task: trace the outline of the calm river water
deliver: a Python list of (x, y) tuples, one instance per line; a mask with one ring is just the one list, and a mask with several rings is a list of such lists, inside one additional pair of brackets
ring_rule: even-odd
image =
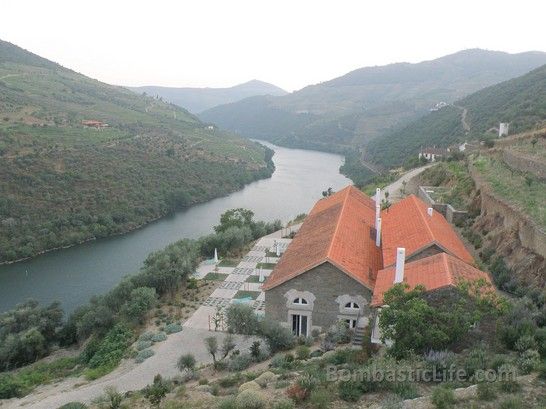
[(281, 219), (284, 223), (300, 213), (307, 213), (326, 187), (331, 187), (337, 190), (352, 182), (338, 172), (343, 160), (342, 156), (313, 151), (285, 148), (261, 142), (275, 150), (274, 161), (276, 169), (271, 178), (255, 182), (237, 192), (179, 212), (172, 216), (163, 218), (140, 229), (124, 235), (93, 241), (67, 249), (52, 252), (27, 261), (9, 265), (0, 266), (0, 313), (31, 297), (43, 303), (59, 300), (67, 312), (87, 302), (92, 295), (104, 293), (117, 284), (123, 276), (137, 271), (148, 254), (182, 238), (195, 238), (210, 233), (224, 211), (231, 208), (241, 207), (253, 210), (257, 220), (268, 220)]

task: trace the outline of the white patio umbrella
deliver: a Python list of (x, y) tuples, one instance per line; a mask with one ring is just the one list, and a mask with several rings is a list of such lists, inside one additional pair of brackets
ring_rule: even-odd
[(262, 283), (263, 283), (265, 279), (262, 267), (260, 267), (259, 272), (259, 282)]
[(218, 263), (219, 259), (218, 261), (218, 253), (216, 248), (215, 247), (214, 254), (214, 262), (217, 263)]

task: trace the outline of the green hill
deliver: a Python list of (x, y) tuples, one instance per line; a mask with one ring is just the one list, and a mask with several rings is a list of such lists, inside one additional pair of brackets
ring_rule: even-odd
[[(468, 96), (441, 110), (433, 112), (414, 122), (381, 138), (371, 141), (366, 148), (366, 154), (370, 160), (388, 167), (401, 164), (409, 157), (414, 157), (422, 146), (441, 146), (446, 147), (457, 142), (475, 139), (483, 139), (488, 130), (493, 129), (490, 136), (497, 134), (495, 128), (502, 122), (510, 122), (510, 133), (516, 133), (531, 129), (546, 120), (546, 64), (527, 74), (489, 87)], [(462, 123), (462, 112), (466, 109), (466, 120), (469, 130), (464, 129)]]
[(216, 106), (230, 103), (254, 96), (265, 95), (281, 96), (288, 93), (277, 86), (258, 80), (252, 80), (245, 83), (226, 88), (191, 88), (187, 87), (179, 88), (174, 87), (152, 86), (130, 87), (128, 88), (139, 93), (145, 93), (149, 95), (162, 97), (167, 101), (171, 102), (192, 112), (198, 113)]
[[(130, 230), (180, 208), (231, 192), (256, 179), (269, 176), (272, 171), (271, 152), (257, 144), (206, 126), (185, 110), (157, 99), (138, 95), (124, 88), (109, 85), (93, 80), (6, 42), (0, 41), (0, 262), (32, 256), (46, 250)], [(95, 121), (94, 126), (84, 126), (84, 121)]]
[(383, 66), (362, 68), (330, 81), (306, 87), (296, 92), (281, 97), (256, 97), (210, 109), (200, 114), (202, 119), (247, 136), (263, 138), (287, 146), (305, 147), (337, 152), (362, 146), (374, 138), (383, 135), (424, 115), (440, 101), (452, 102), (483, 88), (526, 73), (546, 62), (546, 53), (532, 52), (516, 54), (475, 49), (463, 51), (436, 59), (415, 64), (401, 63)]

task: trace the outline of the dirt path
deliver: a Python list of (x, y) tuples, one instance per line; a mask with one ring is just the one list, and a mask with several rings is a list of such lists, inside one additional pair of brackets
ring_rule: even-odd
[[(225, 334), (217, 332), (212, 332), (191, 328), (185, 328), (182, 332), (170, 335), (166, 341), (156, 344), (153, 348), (156, 354), (139, 365), (129, 360), (125, 362), (113, 372), (95, 381), (87, 382), (81, 378), (71, 378), (54, 385), (49, 385), (38, 388), (31, 394), (21, 399), (14, 399), (0, 405), (2, 409), (14, 408), (43, 409), (54, 409), (67, 403), (75, 401), (88, 403), (104, 393), (104, 387), (113, 386), (121, 392), (141, 389), (152, 382), (154, 375), (159, 374), (170, 378), (180, 373), (174, 365), (181, 354), (193, 353), (199, 365), (211, 363), (211, 359), (204, 345), (203, 339), (212, 335), (217, 336), (220, 344)], [(242, 350), (248, 349), (254, 339), (236, 335), (237, 349)]]
[(461, 123), (463, 128), (465, 132), (470, 132), (470, 126), (467, 121), (467, 115), (468, 111), (467, 108), (462, 107), (462, 106), (455, 105), (453, 106), (461, 110), (462, 110), (461, 117)]

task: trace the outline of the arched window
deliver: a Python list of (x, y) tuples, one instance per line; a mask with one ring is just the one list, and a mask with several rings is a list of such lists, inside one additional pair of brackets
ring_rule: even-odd
[(347, 302), (349, 303), (345, 304), (345, 308), (352, 309), (358, 309), (360, 308), (358, 304), (354, 302)]
[(306, 299), (302, 298), (296, 298), (293, 303), (299, 305), (307, 305), (308, 303)]

